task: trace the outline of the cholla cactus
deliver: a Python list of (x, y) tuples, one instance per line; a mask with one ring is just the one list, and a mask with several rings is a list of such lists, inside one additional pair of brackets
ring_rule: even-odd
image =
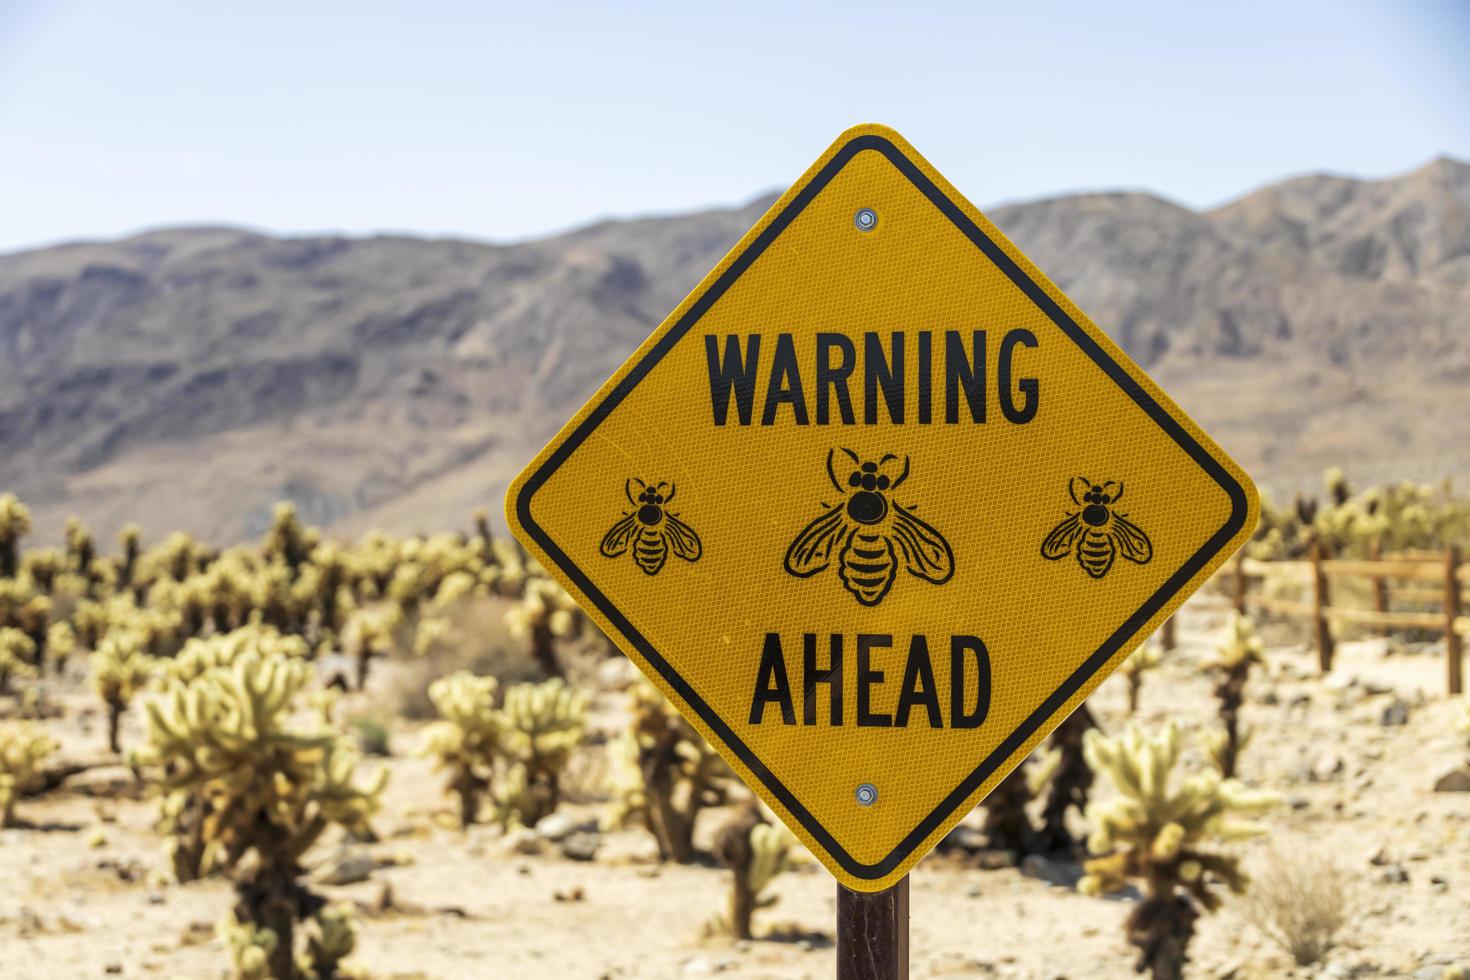
[(505, 727), (505, 721), (495, 706), (497, 682), (493, 676), (478, 677), (465, 670), (434, 681), (429, 687), (429, 697), (443, 719), (432, 723), (424, 730), (422, 753), (435, 760), (436, 768), (447, 771), (449, 777), (448, 790), (458, 796), (461, 827), (467, 827), (475, 822), (483, 795), (491, 785)]
[(1150, 644), (1144, 644), (1133, 651), (1124, 661), (1119, 670), (1127, 681), (1128, 714), (1133, 716), (1137, 712), (1144, 675), (1158, 666), (1162, 655), (1159, 648)]
[(36, 672), (33, 665), (36, 653), (36, 644), (27, 634), (13, 627), (0, 628), (0, 694), (9, 693), (11, 679), (18, 677), (33, 677)]
[(506, 613), (506, 623), (516, 637), (528, 640), (532, 657), (546, 676), (554, 678), (565, 677), (565, 672), (556, 656), (556, 641), (574, 639), (581, 634), (585, 619), (571, 596), (557, 583), (549, 578), (534, 577), (527, 580), (521, 602)]
[(135, 633), (124, 631), (111, 633), (102, 642), (92, 656), (92, 681), (95, 690), (104, 703), (107, 714), (107, 735), (109, 752), (119, 753), (119, 730), (121, 718), (135, 694), (145, 687), (153, 673), (153, 662), (144, 649), (142, 639)]
[(1073, 808), (1080, 813), (1085, 812), (1094, 778), (1092, 767), (1087, 763), (1083, 746), (1086, 734), (1098, 727), (1085, 701), (1053, 731), (1047, 750), (1036, 762), (1030, 780), (1033, 793), (1038, 795), (1044, 787), (1046, 796), (1042, 812), (1042, 828), (1040, 832), (1040, 847), (1045, 852), (1070, 852), (1077, 848), (1079, 843), (1067, 828), (1067, 812)]
[(333, 980), (362, 975), (359, 971), (350, 967), (344, 962), (356, 948), (357, 926), (354, 908), (350, 903), (337, 903), (320, 909), (309, 923), (306, 951), (298, 958), (298, 966), (305, 980)]
[(74, 572), (84, 575), (90, 574), (93, 560), (96, 556), (95, 542), (90, 532), (80, 518), (73, 516), (66, 518), (64, 532), (66, 546), (68, 567)]
[(1027, 762), (1024, 760), (1002, 780), (981, 803), (985, 813), (982, 829), (989, 848), (996, 851), (1009, 851), (1019, 856), (1036, 852), (1039, 843), (1035, 828), (1026, 810), (1036, 791), (1029, 777)]
[(205, 839), (217, 848), (220, 867), (234, 875), (238, 901), (234, 910), (235, 922), (272, 933), (276, 943), (264, 952), (269, 976), (286, 979), (301, 976), (294, 958), (295, 924), (322, 905), (300, 882), (302, 856), (333, 823), (355, 833), (367, 833), (367, 821), (376, 810), (387, 773), (380, 769), (365, 785), (354, 782), (358, 759), (343, 736), (323, 726), (319, 715), (309, 723), (299, 719), (303, 691), (313, 671), (309, 663), (257, 645), (235, 654), (231, 663), (208, 667), (191, 678), (171, 677), (163, 696), (147, 704), (147, 746), (136, 755), (135, 763), (150, 768), (163, 794), (192, 793), (203, 803)]
[(698, 817), (705, 808), (724, 804), (733, 774), (712, 747), (669, 703), (651, 683), (640, 677), (631, 689), (632, 722), (611, 745), (609, 786), (614, 799), (604, 821), (608, 827), (622, 827), (636, 817), (655, 838), (661, 859), (687, 864), (695, 859), (694, 836)]
[(561, 777), (573, 750), (583, 740), (589, 696), (587, 692), (573, 689), (557, 677), (539, 684), (528, 683), (515, 685), (506, 691), (502, 714), (504, 729), (503, 745), (512, 763), (500, 794), (499, 807), (501, 822), (532, 826), (543, 817), (553, 812), (560, 802)]
[(1250, 617), (1233, 613), (1226, 627), (1225, 638), (1217, 650), (1215, 659), (1208, 665), (1220, 676), (1214, 692), (1218, 700), (1222, 729), (1207, 736), (1206, 744), (1210, 757), (1223, 777), (1232, 779), (1236, 774), (1239, 755), (1249, 741), (1250, 733), (1240, 726), (1239, 711), (1244, 699), (1244, 689), (1252, 666), (1263, 662), (1263, 646)]
[(56, 742), (40, 728), (27, 723), (0, 723), (0, 827), (13, 827), (15, 806), (19, 797), (36, 786), (42, 775), (42, 764), (58, 747)]
[(68, 621), (53, 622), (47, 631), (46, 652), (56, 674), (64, 673), (67, 659), (77, 646), (77, 635)]
[(714, 918), (714, 926), (737, 939), (748, 940), (752, 938), (752, 922), (755, 911), (776, 905), (779, 896), (763, 894), (776, 877), (793, 866), (796, 841), (785, 828), (766, 821), (758, 810), (750, 808), (737, 816), (721, 830), (716, 843), (716, 856), (733, 872), (728, 914)]
[(1251, 792), (1210, 770), (1175, 781), (1174, 770), (1180, 750), (1178, 726), (1172, 721), (1158, 734), (1151, 736), (1135, 725), (1122, 737), (1109, 738), (1094, 730), (1083, 738), (1088, 763), (1097, 771), (1106, 774), (1121, 795), (1108, 801), (1088, 804), (1087, 817), (1093, 828), (1087, 846), (1095, 857), (1087, 862), (1079, 889), (1088, 895), (1119, 891), (1131, 878), (1141, 881), (1145, 897), (1131, 911), (1125, 926), (1129, 941), (1139, 949), (1138, 972), (1148, 971), (1155, 980), (1178, 980), (1183, 974), (1187, 947), (1200, 911), (1214, 911), (1222, 901), (1214, 889), (1216, 880), (1237, 893), (1247, 885), (1235, 856), (1210, 850), (1213, 844), (1257, 835), (1263, 828), (1236, 816), (1262, 813), (1276, 803), (1273, 796)]
[(248, 922), (238, 922), (233, 912), (229, 912), (216, 923), (216, 935), (225, 945), (229, 952), (235, 980), (272, 980), (271, 963), (280, 945), (278, 936), (271, 930)]
[(1295, 508), (1277, 508), (1263, 501), (1262, 520), (1250, 548), (1251, 556), (1262, 559), (1299, 558), (1307, 554), (1314, 543), (1319, 543), (1328, 555), (1372, 555), (1374, 547), (1390, 551), (1419, 548), (1437, 548), (1470, 538), (1470, 502), (1456, 495), (1449, 481), (1437, 486), (1404, 482), (1374, 487), (1355, 495), (1339, 469), (1333, 468), (1323, 475), (1328, 502), (1298, 498)]
[(31, 531), (31, 516), (29, 510), (11, 493), (0, 495), (0, 578), (13, 578), (17, 573), (19, 566), (19, 541)]
[(375, 658), (388, 656), (397, 647), (397, 634), (405, 622), (401, 607), (392, 603), (356, 610), (350, 618), (347, 631), (348, 644), (355, 652), (356, 672), (355, 685), (358, 690), (364, 689), (368, 679), (370, 662)]
[(528, 574), (528, 558), (518, 543), (511, 539), (495, 539), (492, 543), (492, 561), (499, 569), (499, 573), (495, 580), (495, 588), (499, 595), (516, 597), (520, 595)]
[(304, 527), (297, 517), (294, 505), (283, 500), (275, 505), (272, 523), (266, 535), (262, 550), (268, 561), (274, 559), (282, 562), (291, 569), (292, 573), (302, 564), (315, 546), (315, 533)]
[(142, 552), (142, 530), (136, 523), (128, 523), (119, 531), (118, 540), (123, 553), (118, 567), (117, 585), (121, 588), (127, 588), (131, 586), (137, 562)]

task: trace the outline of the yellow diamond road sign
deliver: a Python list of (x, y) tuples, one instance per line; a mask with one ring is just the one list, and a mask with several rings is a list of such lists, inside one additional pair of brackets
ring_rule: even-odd
[(697, 287), (519, 476), (506, 498), (510, 526), (524, 543), (844, 885), (866, 892), (888, 887), (906, 873), (1249, 536), (1259, 503), (1248, 477), (1011, 243), (893, 130), (867, 125), (845, 132)]

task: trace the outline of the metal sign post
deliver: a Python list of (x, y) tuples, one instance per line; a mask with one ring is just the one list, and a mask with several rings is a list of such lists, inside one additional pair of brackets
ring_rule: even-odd
[(837, 884), (837, 980), (908, 980), (909, 906), (909, 876), (904, 876), (893, 887), (877, 892), (858, 892)]

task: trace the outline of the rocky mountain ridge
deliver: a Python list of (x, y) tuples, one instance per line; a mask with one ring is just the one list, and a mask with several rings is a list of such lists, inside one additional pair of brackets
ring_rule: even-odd
[[(275, 499), (292, 498), (309, 518), (350, 534), (374, 525), (403, 532), (461, 526), (473, 505), (497, 505), (508, 478), (765, 210), (765, 196), (739, 208), (598, 224), (548, 239), (510, 245), (407, 238), (280, 238), (229, 228), (176, 229), (0, 256), (0, 485), (29, 499), (43, 535), (76, 512), (106, 534), (132, 519), (154, 534), (179, 526), (223, 543), (259, 532)], [(1470, 165), (1442, 158), (1406, 175), (1377, 182), (1319, 175), (1283, 181), (1204, 213), (1139, 193), (1074, 195), (995, 208), (989, 216), (1268, 488), (1280, 492), (1313, 486), (1321, 469), (1337, 463), (1362, 481), (1466, 475), (1470, 426)]]

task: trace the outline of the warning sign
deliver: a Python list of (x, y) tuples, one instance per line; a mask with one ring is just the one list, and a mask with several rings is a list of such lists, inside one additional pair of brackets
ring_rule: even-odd
[(1140, 369), (894, 131), (866, 125), (846, 132), (759, 222), (519, 476), (506, 499), (512, 530), (846, 886), (871, 892), (895, 883), (1250, 535), (1259, 507), (1249, 479)]

